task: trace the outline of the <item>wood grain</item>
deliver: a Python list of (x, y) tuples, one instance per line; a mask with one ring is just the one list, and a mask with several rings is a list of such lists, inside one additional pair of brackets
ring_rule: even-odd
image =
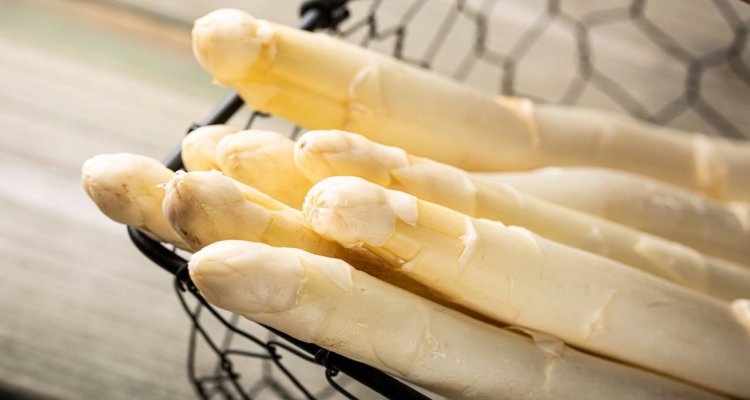
[[(187, 398), (192, 392), (185, 382), (183, 368), (185, 347), (174, 343), (185, 343), (187, 325), (169, 288), (169, 277), (149, 263), (129, 244), (124, 228), (102, 218), (80, 188), (79, 168), (84, 158), (100, 152), (131, 151), (158, 156), (167, 152), (190, 117), (210, 106), (207, 102), (179, 95), (111, 71), (95, 68), (70, 58), (0, 39), (0, 53), (13, 55), (0, 65), (0, 72), (4, 77), (0, 91), (0, 166), (7, 174), (0, 182), (0, 249), (3, 255), (0, 306), (0, 355), (0, 379), (65, 398), (100, 398), (105, 392), (108, 398)], [(167, 102), (176, 106), (170, 113), (163, 112)], [(138, 118), (134, 118), (136, 108), (131, 99), (139, 99)]]

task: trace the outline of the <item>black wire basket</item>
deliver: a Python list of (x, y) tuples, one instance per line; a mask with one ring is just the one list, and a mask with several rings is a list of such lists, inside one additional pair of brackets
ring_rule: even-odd
[[(693, 42), (684, 43), (683, 34), (672, 33), (653, 8), (684, 7), (681, 0), (648, 3), (644, 0), (635, 0), (580, 10), (580, 1), (562, 4), (560, 0), (547, 0), (531, 6), (522, 1), (414, 0), (315, 0), (302, 3), (298, 29), (319, 30), (390, 54), (409, 63), (436, 70), (485, 91), (528, 97), (538, 101), (565, 104), (582, 104), (620, 110), (647, 121), (741, 138), (750, 130), (750, 116), (717, 105), (716, 91), (704, 83), (717, 74), (729, 80), (717, 94), (722, 98), (750, 99), (750, 52), (747, 40), (750, 29), (750, 8), (736, 0), (717, 0), (685, 14), (725, 28), (725, 32), (696, 49)], [(152, 240), (133, 227), (127, 227), (131, 240), (146, 257), (174, 275), (174, 290), (192, 324), (188, 342), (187, 375), (198, 396), (205, 399), (304, 398), (310, 399), (349, 398), (429, 399), (438, 398), (371, 367), (212, 307), (203, 299), (187, 273), (186, 255)], [(670, 61), (659, 64), (659, 81), (663, 81), (665, 64), (676, 68), (668, 94), (660, 84), (645, 82), (634, 91), (620, 82), (638, 82), (639, 68), (622, 68), (616, 48), (603, 57), (598, 42), (620, 29), (630, 29), (630, 36), (641, 38), (636, 43), (648, 56)], [(245, 108), (237, 93), (230, 93), (204, 120), (191, 126), (188, 133), (200, 126), (226, 123)], [(541, 55), (541, 69), (524, 82), (525, 60), (535, 58), (535, 48), (548, 41), (545, 47), (557, 50)], [(557, 65), (544, 70), (546, 57), (566, 58), (566, 73)], [(171, 170), (182, 169), (179, 148), (165, 162)], [(245, 127), (255, 126), (270, 116), (251, 111)], [(525, 21), (497, 18), (497, 15), (528, 15)], [(302, 131), (299, 127), (289, 127), (293, 139)], [(561, 53), (556, 43), (567, 43), (568, 51)], [(519, 5), (536, 13), (523, 13), (513, 7)]]

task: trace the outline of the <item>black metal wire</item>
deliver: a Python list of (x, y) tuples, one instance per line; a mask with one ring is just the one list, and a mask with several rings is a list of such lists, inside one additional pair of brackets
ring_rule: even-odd
[[(415, 53), (411, 45), (409, 33), (414, 21), (430, 4), (425, 0), (365, 0), (356, 2), (364, 5), (363, 12), (350, 19), (345, 0), (315, 0), (303, 2), (299, 29), (326, 29), (333, 34), (369, 47), (390, 40), (393, 57), (427, 68), (435, 67), (453, 32), (467, 26), (473, 29), (472, 41), (446, 72), (456, 79), (465, 80), (479, 64), (493, 65), (499, 71), (498, 92), (509, 95), (522, 95), (536, 100), (572, 104), (579, 102), (588, 87), (594, 87), (632, 115), (661, 124), (672, 122), (689, 110), (696, 112), (710, 126), (728, 136), (743, 136), (741, 130), (705, 97), (700, 82), (711, 68), (726, 66), (750, 95), (750, 68), (747, 64), (750, 12), (741, 15), (727, 0), (714, 0), (713, 5), (732, 30), (731, 40), (713, 51), (703, 54), (693, 54), (649, 16), (647, 0), (633, 0), (624, 6), (609, 6), (577, 16), (571, 15), (560, 0), (549, 0), (533, 22), (523, 30), (516, 40), (503, 49), (494, 48), (490, 43), (493, 20), (489, 17), (498, 4), (496, 0), (455, 0), (447, 5), (441, 2), (444, 12), (420, 54)], [(428, 399), (422, 393), (376, 369), (266, 327), (270, 336), (263, 339), (239, 325), (247, 322), (235, 315), (228, 317), (207, 302), (190, 280), (185, 259), (132, 227), (128, 227), (128, 233), (135, 246), (153, 262), (175, 275), (174, 286), (181, 306), (190, 319), (191, 328), (188, 340), (187, 375), (197, 394), (200, 398), (253, 399), (268, 390), (281, 399), (326, 399), (337, 394), (346, 399), (356, 399), (352, 385), (356, 381), (389, 399)], [(599, 67), (592, 46), (592, 39), (602, 28), (627, 22), (641, 33), (668, 57), (685, 66), (684, 89), (680, 95), (658, 108), (649, 109), (617, 81)], [(564, 25), (575, 42), (575, 74), (557, 99), (549, 100), (544, 93), (526, 93), (518, 85), (519, 64), (554, 24)], [(243, 107), (243, 100), (233, 91), (205, 118), (189, 128), (188, 133), (200, 126), (225, 123)], [(317, 390), (297, 376), (290, 359), (321, 366), (321, 388)], [(261, 372), (253, 375), (239, 368), (242, 360), (256, 359)], [(164, 163), (174, 171), (183, 168), (178, 148)], [(200, 348), (207, 352), (213, 366), (205, 372), (199, 358)], [(268, 115), (254, 111), (245, 125), (249, 128)], [(383, 14), (384, 6), (398, 1), (400, 12)], [(295, 139), (303, 130), (296, 126), (290, 136)]]

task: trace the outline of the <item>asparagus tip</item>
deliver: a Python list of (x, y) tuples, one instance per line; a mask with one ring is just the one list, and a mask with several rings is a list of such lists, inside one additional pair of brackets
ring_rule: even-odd
[(146, 218), (143, 210), (140, 206), (139, 199), (155, 195), (153, 187), (170, 179), (172, 173), (159, 162), (148, 157), (126, 153), (100, 154), (85, 161), (82, 167), (82, 185), (86, 193), (103, 213), (116, 222), (142, 227)]
[(384, 186), (391, 184), (391, 170), (409, 165), (408, 157), (405, 151), (401, 149), (376, 143), (356, 134), (335, 130), (320, 130), (306, 132), (295, 145), (295, 161), (298, 166), (310, 180), (316, 182), (330, 176), (345, 175), (359, 176), (377, 184)]
[[(265, 244), (234, 240), (227, 240), (214, 243), (205, 247), (193, 255), (188, 265), (191, 278), (208, 301), (222, 308), (233, 312), (250, 314), (285, 311), (294, 307), (305, 280), (304, 271), (299, 256), (289, 249), (275, 248)], [(242, 295), (226, 295), (226, 293), (236, 294), (241, 289)]]
[(257, 19), (242, 11), (234, 9), (218, 9), (196, 20), (192, 31), (193, 41), (193, 51), (200, 64), (220, 82), (229, 82), (242, 79), (259, 58), (265, 47), (271, 43), (274, 36), (274, 28), (270, 23)]
[(373, 246), (381, 246), (395, 233), (397, 218), (413, 226), (417, 219), (417, 199), (413, 196), (386, 189), (357, 177), (331, 177), (319, 182), (308, 192), (303, 209), (308, 225), (320, 235), (349, 247), (357, 246), (363, 243)]

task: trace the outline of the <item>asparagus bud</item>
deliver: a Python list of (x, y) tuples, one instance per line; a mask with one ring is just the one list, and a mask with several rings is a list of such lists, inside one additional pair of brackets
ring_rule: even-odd
[(158, 187), (172, 179), (173, 172), (158, 161), (143, 156), (121, 153), (98, 155), (86, 161), (82, 169), (82, 184), (88, 196), (106, 216), (117, 222), (133, 226), (155, 240), (172, 244), (183, 249), (190, 249), (169, 224), (160, 210), (165, 191)]
[(298, 169), (294, 163), (294, 141), (276, 132), (253, 130), (249, 130), (230, 135), (221, 140), (216, 148), (216, 154), (217, 162), (222, 172), (227, 176), (249, 185), (294, 208), (301, 208), (305, 196), (312, 184)]
[(181, 149), (181, 157), (187, 171), (209, 171), (213, 169), (221, 169), (216, 161), (216, 148), (218, 143), (221, 139), (238, 131), (236, 128), (224, 125), (212, 125), (198, 128), (193, 131), (182, 140)]

